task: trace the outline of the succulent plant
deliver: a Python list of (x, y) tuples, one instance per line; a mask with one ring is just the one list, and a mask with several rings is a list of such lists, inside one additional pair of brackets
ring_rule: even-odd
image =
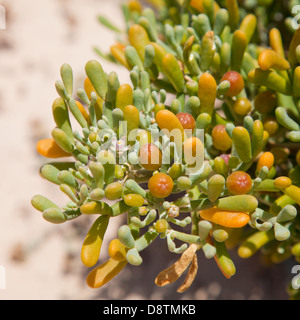
[[(300, 222), (298, 216), (300, 201), (300, 30), (291, 29), (292, 6), (287, 6), (285, 1), (259, 0), (239, 1), (235, 0), (215, 1), (211, 0), (187, 1), (149, 0), (146, 7), (136, 0), (122, 6), (125, 19), (125, 31), (120, 30), (104, 17), (99, 17), (100, 22), (116, 32), (117, 41), (108, 54), (97, 51), (100, 56), (128, 68), (131, 83), (121, 84), (115, 72), (106, 73), (98, 60), (88, 61), (85, 66), (86, 78), (83, 87), (74, 92), (72, 67), (65, 63), (61, 68), (61, 79), (56, 82), (58, 97), (51, 108), (56, 126), (51, 133), (52, 137), (39, 141), (37, 151), (46, 158), (64, 158), (61, 162), (52, 161), (42, 166), (40, 172), (42, 177), (59, 186), (69, 199), (65, 207), (60, 207), (42, 195), (32, 197), (32, 205), (42, 213), (44, 219), (52, 223), (63, 223), (85, 215), (97, 215), (83, 243), (81, 257), (84, 265), (95, 268), (87, 276), (87, 284), (93, 288), (99, 288), (120, 272), (128, 263), (137, 266), (143, 264), (142, 253), (158, 237), (165, 239), (169, 250), (181, 256), (177, 262), (160, 273), (154, 281), (160, 287), (176, 281), (189, 268), (185, 279), (178, 292), (185, 292), (192, 284), (198, 270), (197, 255), (201, 250), (206, 258), (215, 260), (224, 276), (228, 278), (234, 276), (236, 269), (229, 253), (235, 247), (240, 258), (249, 258), (260, 250), (274, 264), (292, 257), (299, 261)], [(122, 225), (109, 245), (109, 260), (104, 262), (99, 258), (101, 245), (110, 221), (119, 214), (127, 216), (127, 224)], [(300, 295), (294, 290), (289, 290), (292, 299)], [(71, 120), (75, 120), (80, 128), (75, 130)]]

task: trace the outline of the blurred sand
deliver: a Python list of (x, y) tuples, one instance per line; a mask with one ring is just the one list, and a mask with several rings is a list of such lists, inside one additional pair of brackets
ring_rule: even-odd
[[(122, 28), (123, 22), (119, 1), (91, 0), (8, 0), (2, 2), (7, 11), (7, 30), (0, 30), (0, 164), (1, 172), (0, 187), (1, 201), (0, 228), (0, 265), (6, 268), (6, 290), (0, 290), (0, 299), (197, 299), (287, 299), (285, 287), (292, 277), (290, 273), (291, 267), (289, 263), (269, 269), (260, 265), (257, 258), (247, 261), (241, 261), (236, 256), (238, 273), (232, 280), (225, 280), (213, 262), (200, 258), (198, 279), (189, 292), (180, 295), (176, 293), (176, 289), (184, 279), (168, 287), (158, 289), (153, 282), (158, 273), (179, 257), (167, 252), (165, 241), (157, 240), (153, 247), (143, 253), (144, 264), (138, 268), (129, 266), (109, 284), (99, 290), (92, 290), (85, 285), (85, 277), (88, 270), (82, 266), (80, 259), (81, 244), (94, 218), (81, 217), (75, 221), (62, 225), (51, 225), (42, 219), (40, 213), (31, 207), (30, 201), (33, 195), (42, 194), (57, 202), (64, 204), (66, 199), (57, 188), (39, 177), (39, 168), (46, 160), (36, 154), (35, 145), (38, 140), (49, 136), (54, 124), (51, 113), (52, 102), (57, 96), (54, 84), (59, 78), (59, 68), (65, 62), (72, 66), (75, 78), (75, 89), (81, 87), (84, 76), (84, 65), (89, 59), (100, 58), (93, 52), (93, 47), (97, 46), (107, 52), (116, 36), (97, 22), (96, 16), (101, 13), (112, 19)], [(116, 71), (122, 84), (129, 81), (127, 71), (101, 59), (105, 72)], [(122, 218), (116, 218), (115, 223), (111, 225), (102, 252), (101, 260), (105, 261), (107, 241), (115, 236), (118, 225), (122, 222)]]

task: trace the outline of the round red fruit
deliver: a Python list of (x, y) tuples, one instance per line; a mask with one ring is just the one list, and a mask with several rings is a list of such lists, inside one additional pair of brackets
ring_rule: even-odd
[(151, 177), (148, 183), (148, 187), (150, 192), (154, 197), (162, 199), (168, 197), (172, 192), (174, 185), (173, 179), (169, 176), (163, 173), (157, 173)]
[(178, 118), (184, 129), (191, 129), (192, 131), (193, 132), (196, 126), (195, 120), (194, 120), (193, 116), (188, 113), (181, 112), (177, 114), (176, 115), (177, 119)]
[(239, 73), (235, 71), (227, 71), (222, 78), (221, 82), (226, 80), (230, 82), (230, 87), (228, 91), (226, 92), (226, 96), (232, 97), (236, 96), (243, 90), (245, 85), (244, 82), (243, 78), (240, 73)]
[(246, 194), (251, 190), (252, 186), (252, 180), (250, 176), (246, 173), (242, 171), (236, 171), (229, 175), (226, 181), (226, 186), (229, 192), (230, 193), (234, 195), (239, 195)]

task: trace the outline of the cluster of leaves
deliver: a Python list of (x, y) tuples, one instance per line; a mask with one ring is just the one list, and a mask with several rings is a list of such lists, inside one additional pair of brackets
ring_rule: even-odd
[[(81, 253), (82, 262), (89, 267), (94, 267), (99, 259), (101, 245), (110, 220), (122, 214), (127, 216), (127, 224), (120, 226), (116, 238), (109, 243), (109, 260), (95, 267), (87, 277), (87, 283), (94, 288), (102, 286), (123, 269), (128, 263), (136, 266), (142, 264), (141, 252), (158, 237), (165, 239), (169, 250), (182, 256), (176, 263), (159, 274), (154, 283), (160, 286), (176, 281), (189, 266), (188, 274), (177, 292), (184, 292), (190, 287), (197, 274), (197, 253), (201, 250), (207, 259), (214, 258), (223, 274), (229, 279), (237, 272), (228, 250), (236, 247), (240, 258), (248, 258), (260, 250), (275, 264), (294, 256), (298, 261), (300, 256), (300, 223), (298, 215), (300, 202), (300, 47), (300, 30), (291, 29), (291, 6), (286, 6), (284, 1), (224, 1), (202, 0), (181, 1), (153, 0), (145, 8), (136, 0), (122, 6), (126, 24), (125, 32), (121, 31), (104, 17), (99, 17), (100, 22), (116, 32), (118, 41), (107, 54), (97, 51), (102, 57), (128, 68), (131, 84), (121, 84), (115, 72), (105, 73), (97, 60), (88, 61), (85, 68), (87, 76), (83, 87), (77, 90), (78, 99), (73, 97), (73, 75), (71, 67), (65, 63), (61, 69), (61, 79), (55, 83), (59, 96), (51, 106), (56, 126), (52, 132), (52, 138), (41, 140), (37, 146), (38, 152), (47, 158), (73, 157), (75, 161), (53, 162), (43, 165), (40, 175), (57, 185), (71, 199), (63, 209), (42, 195), (33, 196), (32, 203), (48, 222), (60, 223), (89, 214), (99, 215), (85, 238)], [(167, 133), (178, 129), (183, 139), (178, 141)], [(70, 116), (77, 120), (80, 130), (72, 130)], [(203, 158), (203, 165), (195, 171), (195, 163)], [(290, 290), (293, 299), (300, 293)], [(130, 140), (127, 134), (133, 130), (135, 134)], [(155, 130), (163, 131), (163, 135), (155, 136)], [(282, 37), (281, 32), (290, 32), (288, 37)], [(204, 135), (197, 136), (199, 129)]]

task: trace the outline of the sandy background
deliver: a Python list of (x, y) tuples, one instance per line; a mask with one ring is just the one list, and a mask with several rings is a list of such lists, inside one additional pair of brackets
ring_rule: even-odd
[[(58, 202), (65, 203), (66, 199), (57, 187), (40, 178), (38, 173), (40, 166), (46, 161), (35, 152), (35, 145), (38, 140), (49, 136), (54, 124), (51, 114), (51, 104), (57, 96), (54, 84), (59, 78), (59, 68), (65, 62), (72, 66), (75, 78), (75, 88), (81, 87), (84, 76), (84, 66), (87, 61), (98, 57), (92, 49), (95, 45), (106, 51), (114, 41), (114, 34), (100, 25), (96, 18), (97, 14), (103, 14), (114, 20), (118, 26), (123, 27), (120, 1), (88, 0), (9, 0), (0, 2), (5, 7), (7, 15), (7, 30), (0, 30), (0, 197), (1, 201), (0, 224), (0, 266), (4, 266), (6, 273), (6, 290), (0, 290), (0, 299), (196, 299), (287, 299), (285, 287), (292, 279), (291, 271), (293, 261), (269, 268), (261, 264), (259, 255), (246, 262), (233, 255), (237, 268), (237, 275), (231, 280), (227, 280), (221, 275), (214, 262), (199, 256), (199, 272), (196, 281), (188, 292), (181, 294), (176, 294), (176, 289), (183, 280), (164, 288), (155, 287), (154, 279), (161, 270), (168, 266), (179, 257), (169, 253), (163, 240), (157, 240), (151, 248), (143, 253), (144, 264), (139, 267), (128, 266), (120, 275), (100, 290), (92, 290), (86, 286), (85, 279), (88, 269), (81, 264), (80, 257), (81, 244), (94, 218), (81, 217), (75, 221), (62, 225), (51, 225), (42, 219), (40, 213), (31, 207), (30, 200), (33, 195), (42, 194)], [(123, 69), (101, 59), (104, 71), (117, 71), (121, 83), (128, 82), (128, 73)], [(101, 262), (107, 258), (106, 250), (108, 241), (114, 236), (123, 218), (116, 218), (115, 223), (111, 225), (102, 251)]]

